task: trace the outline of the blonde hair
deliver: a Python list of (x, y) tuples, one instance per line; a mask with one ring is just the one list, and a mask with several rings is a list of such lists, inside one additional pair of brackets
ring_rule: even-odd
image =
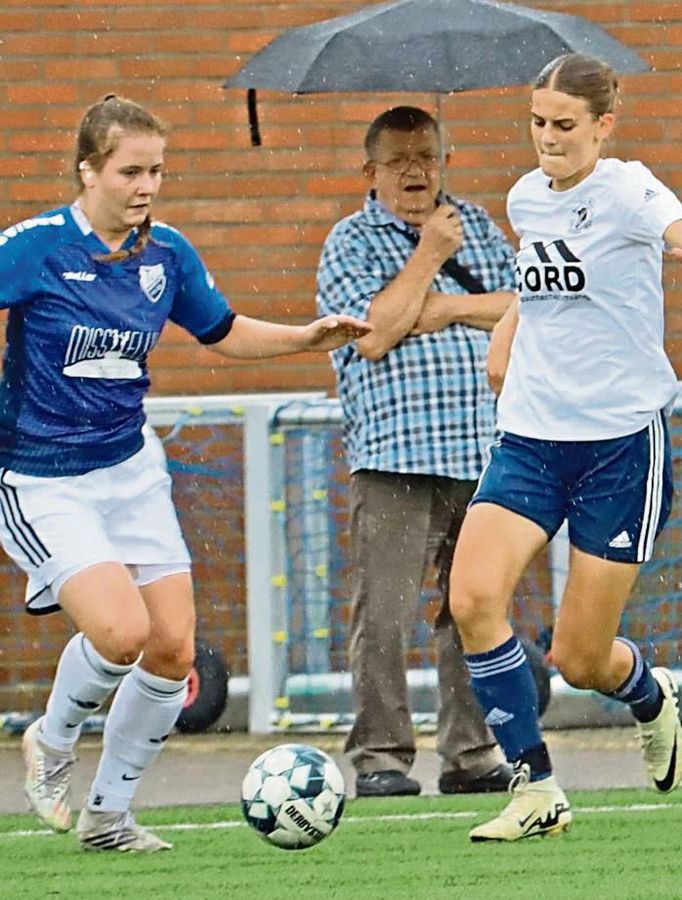
[(619, 89), (617, 76), (614, 70), (600, 59), (579, 53), (571, 53), (557, 57), (544, 67), (533, 84), (533, 89), (547, 88), (580, 98), (585, 100), (592, 116), (596, 119), (603, 115), (614, 111)]
[[(110, 155), (115, 151), (122, 137), (129, 134), (150, 134), (165, 138), (169, 130), (165, 123), (135, 102), (110, 93), (87, 109), (81, 121), (77, 135), (74, 169), (75, 180), (80, 191), (83, 187), (82, 173), (84, 164), (96, 171), (101, 171)], [(124, 259), (143, 251), (150, 240), (151, 220), (148, 215), (138, 229), (138, 237), (132, 248), (98, 256), (99, 260), (112, 261)]]

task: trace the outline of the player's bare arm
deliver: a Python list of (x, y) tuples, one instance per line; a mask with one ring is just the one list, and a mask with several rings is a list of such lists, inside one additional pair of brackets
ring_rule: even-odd
[(211, 345), (211, 349), (227, 357), (242, 359), (258, 359), (309, 351), (327, 351), (335, 349), (370, 333), (373, 327), (368, 323), (348, 315), (332, 315), (323, 317), (303, 326), (296, 326), (267, 322), (240, 315), (235, 318), (228, 335), (218, 343)]
[(489, 383), (493, 391), (498, 395), (501, 391), (509, 362), (512, 344), (518, 323), (518, 296), (510, 304), (506, 312), (492, 330), (491, 339), (487, 361), (487, 373)]
[(663, 237), (668, 251), (670, 255), (678, 259), (682, 259), (682, 220), (677, 220), (670, 225), (666, 230)]

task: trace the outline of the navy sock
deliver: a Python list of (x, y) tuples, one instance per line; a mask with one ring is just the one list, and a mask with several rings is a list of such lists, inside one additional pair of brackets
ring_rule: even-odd
[(663, 701), (663, 696), (660, 686), (653, 676), (649, 665), (645, 662), (637, 645), (622, 636), (615, 639), (631, 648), (634, 657), (632, 672), (619, 688), (612, 692), (602, 692), (607, 696), (629, 705), (634, 717), (641, 722), (649, 722), (657, 717), (661, 709)]
[(510, 762), (528, 761), (531, 766), (531, 780), (537, 780), (550, 776), (552, 769), (547, 752), (530, 752), (543, 747), (538, 716), (538, 698), (536, 685), (523, 647), (515, 635), (503, 644), (485, 653), (465, 655), (473, 690), (485, 714), (485, 719)]

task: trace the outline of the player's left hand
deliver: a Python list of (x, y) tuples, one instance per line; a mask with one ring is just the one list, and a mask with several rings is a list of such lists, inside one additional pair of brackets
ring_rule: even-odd
[(676, 247), (666, 248), (666, 254), (676, 260), (682, 260), (682, 248)]
[(303, 350), (318, 350), (322, 351), (335, 349), (364, 336), (372, 331), (372, 326), (367, 322), (348, 315), (329, 315), (314, 321), (304, 328), (303, 335)]

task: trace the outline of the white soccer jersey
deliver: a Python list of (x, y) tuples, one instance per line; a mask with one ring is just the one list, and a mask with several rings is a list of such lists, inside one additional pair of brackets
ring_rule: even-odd
[(663, 348), (662, 234), (671, 223), (682, 218), (682, 204), (643, 164), (610, 158), (599, 161), (593, 173), (573, 188), (559, 193), (549, 188), (549, 179), (539, 168), (522, 177), (509, 192), (507, 208), (509, 219), (521, 242), (517, 258), (517, 285), (520, 297), (520, 316), (509, 365), (498, 407), (498, 424), (501, 430), (533, 438), (553, 440), (599, 440), (631, 434), (647, 426), (655, 412), (670, 403), (677, 394), (677, 379)]

